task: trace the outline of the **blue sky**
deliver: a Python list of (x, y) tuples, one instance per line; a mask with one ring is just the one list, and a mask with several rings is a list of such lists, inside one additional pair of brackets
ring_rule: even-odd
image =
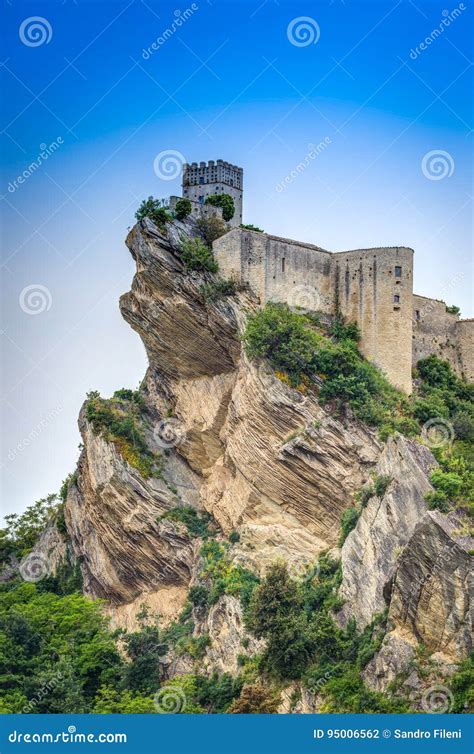
[[(122, 386), (137, 386), (147, 367), (141, 340), (120, 317), (117, 298), (129, 288), (135, 267), (122, 241), (142, 197), (179, 194), (179, 177), (165, 182), (154, 173), (154, 158), (161, 152), (176, 151), (189, 161), (223, 158), (244, 167), (244, 219), (276, 234), (307, 240), (332, 250), (403, 244), (415, 248), (415, 291), (461, 305), (463, 316), (472, 316), (471, 194), (472, 190), (472, 11), (467, 3), (335, 0), (324, 2), (246, 1), (146, 2), (40, 2), (8, 2), (4, 8), (5, 48), (1, 72), (3, 99), (2, 123), (3, 307), (3, 498), (6, 511), (19, 510), (55, 489), (75, 464), (78, 453), (77, 413), (88, 389), (99, 389), (105, 396)], [(20, 184), (16, 180), (44, 148), (54, 144), (49, 157)], [(152, 55), (143, 54), (181, 14), (181, 22)], [(27, 19), (39, 16), (45, 37), (29, 39)], [(289, 24), (297, 29), (304, 16), (314, 40), (291, 35)], [(24, 310), (29, 290), (39, 290), (36, 315)], [(308, 160), (310, 146), (326, 140), (326, 148)], [(307, 161), (305, 169), (293, 177), (297, 164)]]

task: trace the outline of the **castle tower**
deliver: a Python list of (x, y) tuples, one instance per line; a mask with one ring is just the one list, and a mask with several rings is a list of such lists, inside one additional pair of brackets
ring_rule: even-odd
[(243, 169), (220, 159), (215, 161), (185, 164), (183, 168), (182, 187), (182, 196), (204, 205), (207, 196), (214, 194), (228, 194), (233, 198), (235, 206), (235, 215), (230, 221), (231, 226), (238, 227), (242, 222), (243, 184)]

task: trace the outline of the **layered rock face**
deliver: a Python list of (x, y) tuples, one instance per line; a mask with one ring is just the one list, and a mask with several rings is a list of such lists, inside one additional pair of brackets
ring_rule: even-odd
[(377, 466), (377, 473), (389, 479), (388, 487), (381, 499), (376, 496), (372, 497), (363, 511), (354, 530), (349, 534), (342, 548), (343, 579), (339, 595), (346, 601), (339, 617), (344, 624), (351, 617), (355, 617), (360, 628), (367, 625), (375, 614), (383, 611), (387, 603), (386, 591), (394, 575), (401, 552), (410, 539), (417, 525), (427, 511), (424, 495), (432, 489), (428, 477), (430, 471), (437, 463), (428, 449), (399, 435), (395, 438), (389, 438)]
[[(115, 605), (130, 602), (143, 593), (153, 592), (164, 585), (173, 586), (187, 584), (190, 579), (194, 555), (193, 549), (184, 527), (167, 520), (159, 520), (160, 516), (175, 505), (176, 497), (163, 479), (144, 480), (140, 474), (125, 461), (112, 444), (94, 432), (81, 413), (80, 425), (84, 446), (78, 465), (77, 482), (69, 488), (65, 516), (74, 554), (81, 564), (85, 593), (95, 597), (103, 597)], [(191, 474), (187, 473), (187, 481), (193, 491)]]
[[(166, 621), (178, 616), (199, 568), (199, 540), (191, 538), (185, 526), (162, 515), (182, 505), (211, 513), (224, 535), (237, 530), (240, 539), (231, 549), (233, 561), (261, 574), (277, 559), (288, 561), (291, 575), (300, 576), (322, 551), (337, 548), (342, 510), (353, 504), (355, 492), (376, 473), (391, 478), (383, 497), (372, 497), (342, 548), (343, 581), (339, 592), (345, 603), (338, 617), (343, 625), (353, 616), (360, 627), (368, 625), (376, 613), (389, 609), (389, 634), (370, 666), (373, 687), (382, 688), (407, 664), (418, 641), (450, 659), (464, 657), (468, 648), (467, 627), (467, 546), (444, 515), (429, 513), (424, 501), (435, 460), (427, 449), (398, 435), (383, 445), (372, 430), (348, 419), (343, 422), (318, 405), (317, 396), (292, 389), (261, 364), (247, 360), (240, 341), (247, 315), (260, 305), (247, 290), (213, 301), (204, 295), (203, 287), (216, 279), (210, 274), (185, 270), (178, 251), (181, 240), (199, 231), (192, 223), (171, 223), (166, 237), (147, 219), (132, 229), (126, 242), (138, 267), (130, 292), (121, 297), (121, 313), (142, 338), (150, 363), (142, 388), (148, 427), (145, 435), (151, 451), (161, 451), (165, 463), (162, 477), (144, 479), (103, 436), (96, 434), (81, 411), (80, 424), (84, 447), (78, 465), (77, 481), (70, 487), (64, 515), (74, 555), (81, 565), (86, 595), (107, 599), (114, 624), (134, 628), (137, 610), (145, 602)], [(209, 634), (211, 643), (203, 663), (204, 670), (237, 673), (237, 657), (244, 632), (241, 607), (237, 599), (226, 594), (196, 624), (196, 632)], [(155, 433), (169, 425), (175, 434), (164, 451)], [(183, 659), (170, 659), (169, 676), (191, 670)], [(315, 701), (304, 697), (297, 711), (312, 711)]]
[(242, 527), (240, 557), (255, 561), (251, 554), (258, 550), (260, 562), (274, 560), (279, 554), (294, 560), (311, 559), (319, 552), (337, 542), (340, 513), (350, 502), (352, 492), (365, 481), (379, 454), (380, 446), (373, 434), (356, 425), (345, 427), (322, 409), (315, 398), (289, 388), (264, 367), (249, 364), (242, 352), (240, 337), (247, 313), (255, 310), (257, 303), (245, 290), (234, 297), (208, 303), (202, 298), (201, 287), (209, 277), (201, 273), (185, 273), (175, 246), (188, 231), (185, 225), (176, 224), (167, 239), (162, 238), (151, 223), (145, 221), (135, 226), (126, 241), (138, 265), (131, 292), (120, 299), (123, 317), (140, 333), (151, 363), (146, 380), (147, 395), (158, 418), (172, 407), (173, 417), (181, 423), (184, 440), (175, 448), (201, 478), (201, 503), (217, 520), (225, 532)]

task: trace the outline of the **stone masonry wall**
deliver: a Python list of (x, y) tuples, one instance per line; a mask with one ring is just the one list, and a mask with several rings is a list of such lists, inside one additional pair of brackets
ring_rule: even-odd
[(460, 320), (458, 315), (447, 312), (445, 301), (414, 295), (413, 300), (413, 362), (414, 366), (421, 359), (433, 354), (449, 362), (457, 374), (470, 381), (474, 381), (474, 319)]
[(292, 306), (335, 315), (338, 306), (345, 317), (359, 324), (362, 336), (360, 346), (364, 355), (382, 368), (393, 383), (407, 392), (411, 392), (412, 304), (412, 250), (402, 247), (353, 251), (333, 254), (316, 246), (257, 232), (235, 229), (214, 242), (213, 250), (223, 276), (248, 285), (259, 298), (262, 305), (269, 301), (285, 302)]
[(360, 346), (365, 356), (379, 366), (393, 384), (409, 393), (411, 389), (413, 250), (405, 247), (392, 247), (350, 251), (333, 254), (333, 260), (337, 306), (344, 317), (349, 321), (357, 321), (362, 334)]

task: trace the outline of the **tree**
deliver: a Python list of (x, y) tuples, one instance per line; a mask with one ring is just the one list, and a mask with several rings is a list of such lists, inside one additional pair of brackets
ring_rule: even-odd
[(206, 270), (214, 273), (218, 271), (218, 265), (209, 248), (198, 238), (193, 238), (182, 241), (181, 250), (181, 257), (186, 266), (190, 270), (202, 271)]
[(147, 200), (143, 200), (135, 215), (136, 219), (139, 221), (147, 217), (148, 217), (163, 230), (167, 222), (171, 221), (172, 218), (165, 200), (154, 199), (151, 195)]
[(192, 211), (192, 206), (191, 201), (187, 198), (180, 198), (176, 203), (175, 212), (176, 218), (181, 221), (190, 215)]
[(222, 208), (222, 216), (225, 221), (230, 221), (235, 213), (235, 206), (233, 198), (230, 195), (222, 193), (224, 194), (212, 194), (206, 198), (205, 203)]
[(232, 703), (228, 709), (228, 714), (271, 714), (276, 713), (280, 702), (279, 696), (269, 689), (264, 687), (260, 681), (255, 683), (247, 685), (243, 687), (240, 697)]
[(197, 225), (202, 235), (207, 246), (211, 248), (214, 241), (223, 235), (228, 232), (228, 227), (221, 217), (214, 217), (204, 218), (205, 217), (197, 219)]

